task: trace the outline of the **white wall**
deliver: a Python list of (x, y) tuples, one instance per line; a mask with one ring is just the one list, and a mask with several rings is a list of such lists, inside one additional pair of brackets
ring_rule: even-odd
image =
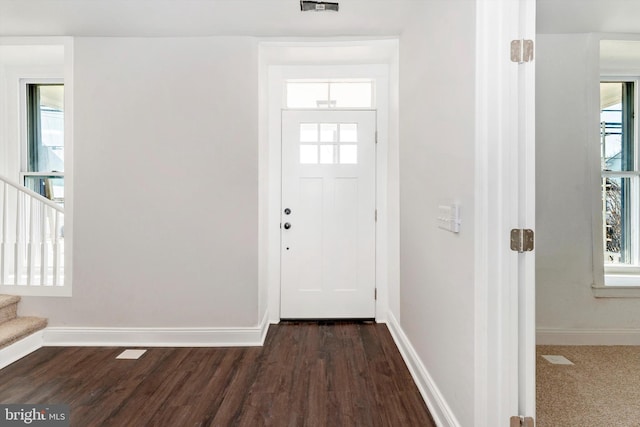
[[(25, 298), (21, 311), (50, 317), (53, 326), (172, 326), (255, 326), (265, 298), (258, 284), (258, 64), (255, 40), (241, 37), (207, 38), (80, 38), (75, 38), (75, 245), (73, 298), (63, 299)], [(390, 295), (391, 308), (453, 415), (464, 426), (474, 425), (474, 149), (475, 3), (460, 1), (402, 1), (405, 13), (386, 29), (371, 29), (370, 34), (400, 35), (399, 98), (390, 101), (399, 105), (400, 150), (397, 157), (400, 179), (400, 295)], [(455, 235), (436, 228), (439, 203), (460, 203), (463, 223), (460, 234)], [(317, 35), (352, 34), (347, 31), (316, 31)], [(392, 154), (389, 166), (395, 168), (396, 156)]]
[[(396, 319), (401, 320), (400, 305), (400, 252), (399, 229), (400, 220), (399, 185), (399, 143), (389, 144), (387, 155), (387, 193), (388, 237), (387, 241), (388, 269), (388, 296), (389, 312), (395, 315)], [(400, 102), (399, 89), (400, 85), (399, 66), (399, 52), (396, 52), (389, 68), (389, 80), (390, 84), (389, 103), (390, 118), (389, 123), (389, 141), (399, 141), (399, 116)]]
[[(400, 301), (401, 325), (461, 425), (474, 426), (474, 239), (473, 219), (474, 215), (474, 123), (475, 11), (473, 2), (416, 2), (414, 14), (400, 40), (400, 259), (401, 272)], [(453, 234), (437, 228), (438, 204), (459, 202), (463, 221), (460, 234)]]
[(252, 326), (258, 323), (258, 276), (257, 239), (258, 208), (257, 185), (258, 95), (257, 44), (252, 38), (76, 38), (75, 43), (75, 113), (74, 120), (75, 160), (75, 224), (74, 285), (72, 298), (25, 298), (21, 311), (48, 317), (52, 326), (200, 327), (215, 326)]
[(593, 283), (602, 283), (602, 261), (593, 257), (593, 246), (602, 244), (597, 235), (600, 218), (592, 218), (593, 204), (598, 202), (599, 192), (597, 176), (599, 172), (598, 119), (597, 115), (599, 72), (597, 41), (594, 49), (593, 34), (544, 34), (537, 37), (536, 126), (537, 201), (536, 218), (537, 222), (536, 243), (537, 329), (544, 332), (551, 330), (580, 331), (631, 329), (640, 329), (640, 299), (595, 298), (591, 288)]

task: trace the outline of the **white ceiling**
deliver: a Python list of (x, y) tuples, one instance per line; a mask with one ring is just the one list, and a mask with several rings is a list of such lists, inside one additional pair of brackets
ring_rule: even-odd
[(299, 0), (0, 0), (0, 36), (55, 36), (62, 35), (85, 36), (204, 36), (227, 35), (284, 36), (335, 36), (390, 35), (399, 34), (405, 21), (410, 18), (412, 9), (424, 2), (467, 1), (473, 0), (341, 0), (339, 12), (300, 12)]
[[(448, 2), (471, 2), (476, 0), (339, 0), (340, 12), (300, 12), (299, 0), (0, 0), (0, 36), (198, 36), (237, 35), (305, 37), (342, 36), (383, 36), (400, 34), (407, 20), (416, 19), (415, 9), (429, 3)], [(640, 33), (640, 0), (537, 0), (537, 32), (542, 33), (565, 33), (588, 32), (619, 33)], [(634, 52), (620, 53), (609, 61), (635, 61)], [(6, 61), (20, 61), (17, 52), (12, 53), (0, 49), (0, 57)]]
[[(0, 0), (0, 36), (47, 36), (64, 35), (87, 36), (202, 36), (225, 35), (288, 36), (361, 36), (396, 35), (400, 33), (406, 20), (413, 17), (412, 11), (423, 3), (446, 2), (471, 2), (476, 0), (339, 0), (340, 12), (300, 12), (299, 0)], [(564, 33), (599, 32), (640, 33), (640, 0), (537, 0), (537, 32), (542, 33)]]
[(537, 0), (537, 33), (588, 33), (593, 32), (616, 33), (640, 33), (640, 0)]

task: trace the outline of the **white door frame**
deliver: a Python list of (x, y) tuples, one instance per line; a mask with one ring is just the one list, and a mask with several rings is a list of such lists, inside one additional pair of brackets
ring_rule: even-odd
[(524, 39), (535, 40), (535, 0), (477, 0), (476, 98), (476, 170), (475, 174), (476, 238), (476, 314), (475, 401), (477, 426), (509, 426), (509, 417), (519, 415), (535, 417), (535, 274), (533, 253), (519, 254), (510, 250), (509, 230), (513, 228), (535, 228), (535, 63), (516, 64), (509, 59), (511, 40)]
[[(260, 227), (261, 288), (260, 297), (260, 318), (267, 309), (270, 323), (278, 323), (280, 319), (280, 254), (281, 142), (280, 114), (283, 107), (284, 81), (288, 79), (303, 78), (373, 78), (377, 87), (376, 98), (378, 141), (376, 163), (376, 203), (378, 211), (378, 220), (376, 224), (376, 284), (377, 288), (376, 321), (385, 323), (390, 306), (399, 305), (399, 273), (397, 246), (399, 230), (397, 215), (398, 210), (397, 169), (389, 160), (391, 151), (391, 158), (397, 160), (397, 123), (390, 111), (390, 98), (395, 94), (390, 85), (395, 63), (371, 64), (365, 59), (360, 60), (362, 65), (353, 65), (353, 57), (346, 56), (342, 61), (335, 57), (341, 47), (348, 47), (344, 53), (353, 52), (353, 47), (361, 45), (369, 47), (377, 41), (359, 42), (282, 42), (271, 42), (266, 44), (271, 48), (280, 44), (283, 51), (280, 58), (274, 60), (263, 53), (261, 59), (262, 86), (266, 88), (261, 91), (261, 124), (266, 131), (262, 136), (261, 152)], [(289, 57), (288, 48), (293, 46), (297, 49), (308, 48), (310, 52), (319, 47), (323, 48), (329, 45), (332, 58), (320, 57), (306, 65), (287, 65), (301, 60)], [(397, 48), (397, 40), (383, 40), (384, 49)]]

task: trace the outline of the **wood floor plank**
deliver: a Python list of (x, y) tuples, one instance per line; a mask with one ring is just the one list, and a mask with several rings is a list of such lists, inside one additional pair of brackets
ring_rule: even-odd
[[(159, 348), (146, 353), (138, 360), (115, 360), (116, 355), (121, 351), (112, 352), (109, 361), (105, 361), (101, 372), (105, 368), (111, 368), (108, 372), (99, 377), (91, 376), (89, 382), (89, 392), (80, 397), (75, 405), (78, 409), (72, 412), (72, 421), (76, 417), (93, 424), (115, 425), (118, 414), (124, 413), (123, 419), (127, 417), (127, 408), (134, 402), (139, 403), (147, 397), (149, 388), (153, 389), (156, 384), (163, 379), (162, 372), (172, 365), (172, 357), (176, 357), (173, 349)], [(97, 405), (104, 409), (99, 412), (95, 411)]]
[(234, 374), (224, 392), (224, 397), (218, 410), (213, 419), (213, 425), (238, 425), (238, 420), (241, 418), (243, 409), (249, 396), (247, 392), (253, 382), (255, 382), (263, 356), (262, 350), (258, 348), (246, 348), (244, 349), (234, 349), (237, 353), (236, 359), (238, 362), (233, 366)]
[(243, 426), (340, 427), (435, 426), (433, 421), (385, 325), (341, 322), (293, 322), (271, 326), (263, 347), (233, 348), (150, 348), (139, 360), (115, 360), (122, 348), (43, 348), (0, 371), (0, 403), (70, 404), (72, 426)]

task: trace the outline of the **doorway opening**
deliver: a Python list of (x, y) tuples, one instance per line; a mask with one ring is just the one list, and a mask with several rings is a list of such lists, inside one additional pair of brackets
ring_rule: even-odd
[[(399, 311), (398, 179), (397, 128), (397, 40), (359, 42), (266, 42), (261, 45), (261, 91), (260, 232), (260, 316), (267, 315), (270, 323), (278, 323), (281, 318), (372, 318), (385, 323), (389, 310)], [(298, 238), (304, 233), (298, 215), (302, 212), (319, 212), (310, 205), (300, 208), (285, 206), (286, 183), (282, 175), (287, 173), (283, 158), (288, 155), (283, 120), (288, 113), (299, 116), (297, 124), (292, 122), (289, 130), (292, 140), (288, 152), (295, 161), (297, 173), (320, 173), (328, 176), (304, 176), (304, 184), (314, 189), (316, 197), (352, 202), (357, 186), (352, 178), (336, 174), (357, 170), (363, 157), (369, 155), (353, 140), (360, 118), (338, 116), (369, 114), (370, 139), (373, 145), (371, 160), (370, 220), (363, 220), (370, 207), (362, 208), (361, 214), (342, 206), (347, 215), (325, 212), (335, 223), (333, 245), (320, 246), (319, 227), (310, 226), (302, 248), (293, 258), (299, 257), (297, 267), (290, 269), (286, 257), (301, 247)], [(333, 291), (344, 294), (359, 293), (345, 283), (357, 283), (361, 276), (370, 288), (364, 287), (362, 293), (368, 295), (367, 309), (361, 312), (348, 312), (345, 307), (325, 301), (318, 305), (332, 308), (333, 312), (320, 314), (309, 311), (288, 312), (283, 303), (286, 299), (281, 285), (287, 282), (287, 275), (302, 273), (316, 281), (314, 285), (305, 284), (299, 294), (318, 293), (318, 280), (338, 282)], [(350, 250), (363, 235), (361, 228), (370, 226), (371, 249), (362, 252)], [(370, 277), (366, 279), (359, 266), (367, 263), (354, 262), (354, 256), (371, 259)], [(326, 179), (340, 185), (321, 195), (319, 182)], [(328, 257), (323, 261), (309, 262), (310, 255), (324, 253)], [(330, 265), (324, 274), (311, 274), (309, 268), (321, 269), (322, 265)], [(333, 117), (305, 117), (313, 114), (328, 115)], [(304, 305), (293, 303), (297, 310)], [(305, 197), (314, 192), (304, 190)]]

